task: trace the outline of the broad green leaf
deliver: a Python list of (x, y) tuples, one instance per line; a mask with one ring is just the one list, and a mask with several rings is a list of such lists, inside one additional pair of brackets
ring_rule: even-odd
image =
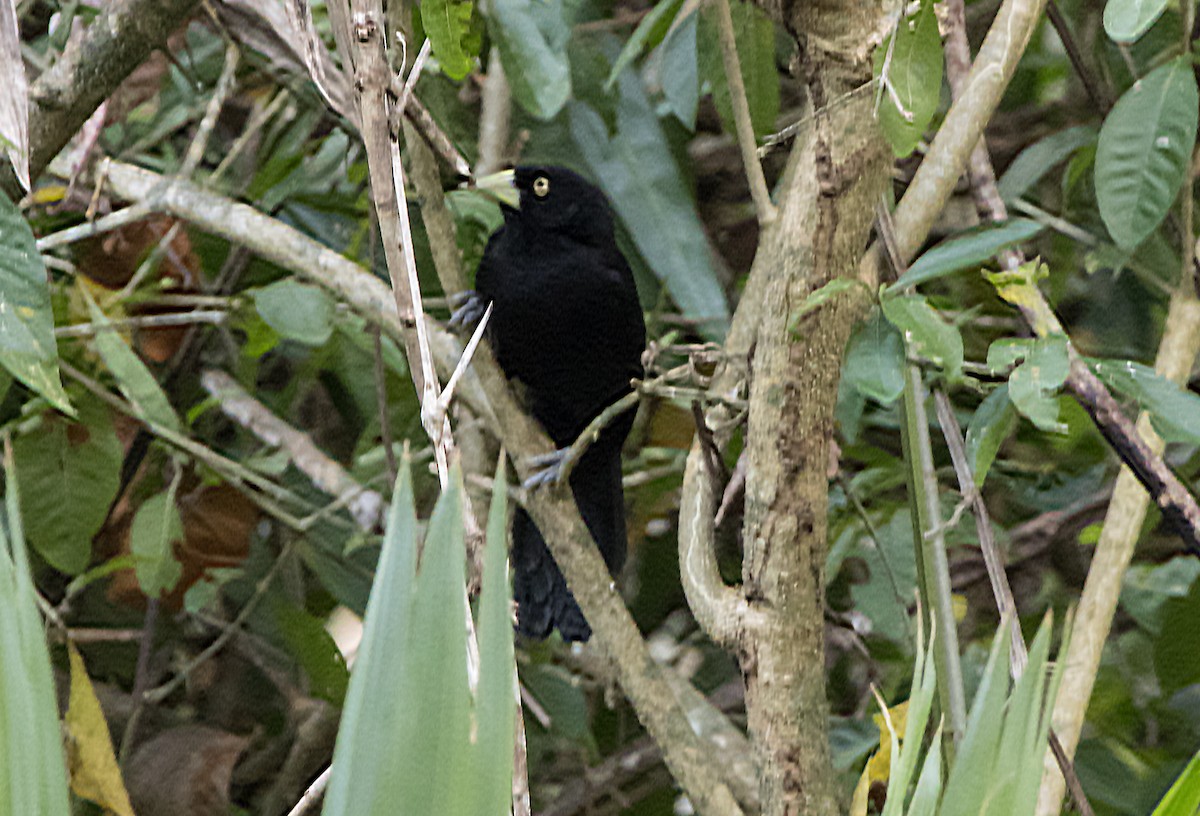
[[(1058, 421), (1058, 402), (1054, 395), (1065, 380), (1069, 366), (1066, 338), (1058, 334), (1031, 341), (1024, 361), (1009, 376), (1009, 395), (1017, 410), (1042, 430), (1063, 433), (1067, 430), (1066, 425)], [(992, 358), (989, 351), (989, 366)]]
[(1159, 67), (1137, 82), (1121, 97), (1105, 119), (1099, 138), (1095, 167), (1096, 197), (1102, 219), (1117, 245), (1128, 250), (1135, 248), (1159, 225), (1174, 202), (1188, 168), (1196, 138), (1199, 96), (1190, 60), (1180, 57)]
[(308, 694), (338, 706), (342, 705), (346, 692), (349, 679), (349, 673), (342, 654), (321, 620), (289, 602), (283, 600), (281, 592), (270, 595), (270, 610), (276, 630), (286, 644), (290, 654), (294, 656), (309, 680)]
[[(45, 416), (41, 426), (14, 439), (14, 454), (26, 489), (22, 491), (22, 510), (28, 522), (28, 538), (34, 549), (56, 569), (72, 576), (86, 569), (91, 553), (91, 541), (102, 525), (118, 490), (123, 451), (106, 410), (90, 402), (80, 404), (80, 424), (73, 424), (59, 417)], [(70, 512), (63, 512), (65, 502)]]
[(464, 42), (470, 35), (470, 24), (474, 5), (472, 0), (422, 0), (420, 5), (421, 19), (426, 35), (429, 39), (432, 51), (443, 71), (453, 80), (461, 80), (469, 73), (473, 65), (472, 56), (464, 46)]
[(860, 393), (884, 405), (889, 405), (899, 397), (903, 390), (903, 372), (905, 360), (902, 336), (884, 317), (881, 311), (876, 311), (869, 319), (856, 327), (850, 338), (843, 368), (843, 377)]
[(74, 414), (60, 380), (57, 348), (53, 332), (53, 319), (46, 273), (31, 230), (20, 212), (7, 196), (0, 197), (0, 283), (0, 365), (60, 410)]
[(1200, 445), (1200, 395), (1184, 390), (1174, 383), (1158, 375), (1153, 368), (1126, 360), (1099, 360), (1089, 362), (1098, 377), (1111, 388), (1136, 400), (1143, 410), (1149, 412), (1154, 427), (1166, 441)]
[(684, 0), (659, 0), (650, 13), (643, 17), (614, 62), (603, 87), (607, 92), (612, 89), (618, 77), (645, 49), (653, 48), (662, 41)]
[(395, 705), (398, 687), (410, 665), (405, 659), (408, 650), (418, 546), (417, 523), (409, 464), (406, 460), (395, 484), (383, 546), (366, 610), (362, 641), (346, 695), (334, 756), (333, 770), (323, 809), (324, 816), (373, 816), (393, 812), (400, 795), (401, 732), (402, 706)]
[(136, 512), (131, 528), (131, 550), (135, 558), (135, 572), (142, 591), (150, 598), (156, 598), (173, 590), (182, 573), (182, 566), (175, 556), (173, 544), (183, 539), (183, 529), (175, 499), (175, 484), (170, 488), (147, 499)]
[(505, 459), (502, 453), (497, 467), (487, 522), (482, 585), (479, 602), (478, 629), (480, 661), (475, 718), (476, 733), (475, 760), (477, 797), (473, 813), (498, 815), (507, 813), (512, 803), (513, 746), (516, 698), (514, 650), (510, 610), (511, 589), (509, 585), (507, 552), (508, 522)]
[(1185, 597), (1172, 598), (1163, 604), (1161, 633), (1154, 641), (1154, 669), (1164, 693), (1168, 695), (1175, 691), (1200, 681), (1200, 649), (1195, 648), (1195, 633), (1196, 621), (1200, 619), (1200, 581), (1194, 581)]
[(1012, 201), (1021, 197), (1051, 169), (1068, 158), (1081, 147), (1095, 143), (1099, 132), (1095, 127), (1088, 125), (1077, 125), (1054, 133), (1039, 140), (1020, 152), (1010, 165), (998, 182), (998, 188), (1003, 200)]
[(1036, 221), (1018, 218), (968, 231), (945, 241), (922, 254), (896, 282), (891, 288), (897, 289), (915, 286), (959, 271), (976, 269), (1002, 251), (1029, 240), (1041, 232), (1045, 228)]
[(1120, 43), (1128, 43), (1139, 39), (1157, 20), (1168, 5), (1168, 0), (1108, 0), (1105, 5), (1103, 16), (1104, 29), (1111, 40)]
[(884, 315), (902, 334), (911, 353), (941, 366), (950, 380), (960, 378), (964, 356), (962, 337), (957, 327), (944, 321), (936, 310), (920, 295), (885, 296), (880, 300)]
[[(55, 689), (43, 624), (38, 608), (22, 529), (16, 467), (6, 466), (5, 524), (0, 524), (0, 631), (0, 717), (0, 813), (55, 816), (71, 813)], [(61, 513), (63, 495), (56, 496)]]
[(976, 487), (982, 487), (1000, 447), (1017, 426), (1017, 413), (1009, 396), (1007, 383), (996, 389), (978, 406), (969, 423), (965, 436), (965, 442), (967, 461), (971, 469)]
[(75, 794), (96, 803), (115, 816), (135, 816), (117, 761), (107, 722), (81, 656), (73, 644), (68, 644), (70, 675), (69, 702), (63, 725), (69, 737), (66, 741), (70, 772), (70, 785)]
[(568, 108), (571, 135), (597, 181), (608, 196), (639, 251), (686, 316), (698, 322), (703, 333), (710, 338), (722, 338), (728, 322), (728, 306), (714, 268), (707, 237), (697, 215), (691, 196), (639, 80), (631, 71), (620, 75), (616, 133), (612, 136), (600, 115), (585, 103), (572, 102)]
[(313, 346), (320, 346), (326, 343), (331, 335), (334, 304), (328, 295), (318, 287), (303, 283), (289, 277), (258, 290), (254, 296), (257, 311), (264, 321), (282, 337)]
[[(780, 107), (779, 71), (775, 61), (775, 26), (767, 15), (756, 6), (743, 0), (731, 0), (730, 5), (738, 57), (745, 86), (752, 126), (756, 136), (760, 137), (774, 130)], [(713, 100), (726, 133), (736, 133), (726, 72), (720, 49), (715, 19), (709, 7), (701, 11), (699, 34), (700, 74), (711, 86)]]
[(540, 0), (492, 0), (489, 4), (489, 30), (494, 42), (500, 49), (501, 60), (515, 100), (537, 119), (548, 120), (559, 112), (570, 96), (571, 82), (567, 47), (570, 37), (570, 27), (564, 16), (563, 3)]
[(1197, 752), (1154, 810), (1151, 816), (1194, 816), (1200, 809), (1200, 752)]
[(1192, 585), (1200, 575), (1200, 561), (1191, 555), (1176, 557), (1162, 564), (1133, 564), (1124, 576), (1120, 598), (1121, 607), (1141, 627), (1156, 637), (1161, 631), (1164, 605), (1171, 599), (1185, 597)]
[(116, 380), (120, 390), (143, 418), (176, 432), (181, 428), (179, 421), (165, 394), (155, 378), (135, 352), (127, 345), (118, 332), (113, 330), (111, 322), (85, 288), (80, 290), (84, 292), (92, 322), (98, 328), (94, 339), (95, 345), (106, 365)]
[(699, 15), (691, 12), (666, 35), (658, 52), (660, 60), (659, 71), (664, 96), (672, 113), (689, 131), (694, 130), (699, 101), (700, 85), (697, 35)]
[(878, 117), (882, 129), (897, 158), (907, 157), (917, 146), (937, 109), (940, 99), (943, 71), (942, 47), (933, 0), (923, 0), (915, 16), (900, 19), (896, 29), (876, 50), (874, 56), (874, 76), (880, 83)]

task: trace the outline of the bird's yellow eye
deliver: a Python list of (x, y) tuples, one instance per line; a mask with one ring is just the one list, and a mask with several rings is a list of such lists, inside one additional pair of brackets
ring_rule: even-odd
[(544, 176), (540, 176), (534, 180), (532, 189), (536, 196), (540, 198), (544, 198), (548, 195), (550, 187), (550, 183), (548, 178)]

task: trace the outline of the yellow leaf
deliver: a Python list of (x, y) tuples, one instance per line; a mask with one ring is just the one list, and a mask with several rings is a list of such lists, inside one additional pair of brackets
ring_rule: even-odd
[(75, 794), (98, 804), (117, 816), (135, 816), (115, 757), (108, 727), (82, 659), (73, 645), (69, 645), (71, 676), (69, 705), (65, 720), (68, 736), (68, 758), (71, 787)]
[[(880, 732), (880, 748), (867, 762), (854, 792), (848, 816), (866, 816), (871, 786), (877, 783), (886, 785), (889, 779), (891, 758), (891, 733), (888, 728), (886, 720), (882, 714), (876, 714), (873, 718)], [(908, 700), (888, 709), (889, 714), (898, 739), (902, 742), (906, 721)]]
[(33, 191), (30, 196), (32, 203), (39, 205), (55, 204), (61, 201), (65, 198), (67, 187), (64, 185), (47, 185)]

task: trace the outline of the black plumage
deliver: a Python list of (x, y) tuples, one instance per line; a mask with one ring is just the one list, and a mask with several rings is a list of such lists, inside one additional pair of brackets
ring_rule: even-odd
[[(599, 412), (631, 391), (631, 379), (642, 376), (640, 358), (645, 342), (645, 327), (632, 273), (615, 240), (613, 217), (602, 191), (568, 169), (548, 167), (518, 167), (513, 174), (520, 209), (503, 206), (505, 224), (490, 237), (476, 277), (476, 289), (456, 315), (456, 322), (474, 322), (488, 302), (494, 304), (487, 335), (505, 375), (523, 384), (529, 408), (559, 449), (570, 445)], [(533, 521), (518, 508), (513, 523), (514, 588), (519, 632), (541, 639), (557, 628), (565, 640), (587, 640), (591, 631)], [(621, 476), (620, 451), (632, 425), (632, 409), (607, 426), (572, 469), (568, 480), (584, 521), (596, 541), (612, 575), (624, 564), (627, 544)]]

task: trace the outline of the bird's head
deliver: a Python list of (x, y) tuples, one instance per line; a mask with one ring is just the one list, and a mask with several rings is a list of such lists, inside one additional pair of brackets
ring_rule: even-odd
[(610, 240), (613, 234), (613, 219), (607, 199), (597, 187), (576, 173), (563, 167), (543, 165), (526, 165), (479, 180), (478, 186), (491, 194), (500, 202), (506, 223), (519, 223), (522, 229), (559, 234), (584, 243), (597, 243)]

